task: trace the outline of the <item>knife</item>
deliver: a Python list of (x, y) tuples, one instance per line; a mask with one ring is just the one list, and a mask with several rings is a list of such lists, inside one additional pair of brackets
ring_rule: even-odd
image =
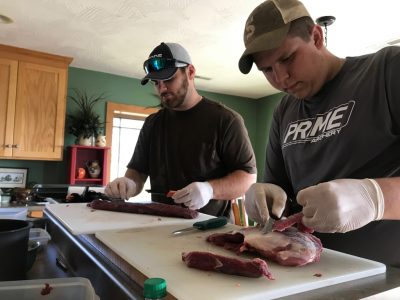
[(265, 224), (261, 230), (262, 234), (266, 234), (272, 231), (276, 220), (278, 220), (279, 219), (274, 216), (270, 215), (269, 219), (268, 220)]
[(171, 190), (165, 193), (164, 192), (160, 192), (154, 191), (147, 189), (146, 192), (147, 192), (154, 195), (159, 195), (168, 197), (172, 197), (175, 193), (177, 191)]
[(265, 224), (261, 230), (262, 234), (266, 234), (272, 231), (272, 230), (275, 220), (274, 220), (271, 218), (269, 218), (269, 219)]
[(200, 221), (193, 224), (192, 227), (185, 228), (173, 231), (172, 234), (174, 235), (178, 235), (182, 233), (189, 232), (195, 230), (204, 230), (222, 227), (223, 226), (227, 224), (228, 220), (226, 217), (218, 217), (210, 219), (204, 221)]

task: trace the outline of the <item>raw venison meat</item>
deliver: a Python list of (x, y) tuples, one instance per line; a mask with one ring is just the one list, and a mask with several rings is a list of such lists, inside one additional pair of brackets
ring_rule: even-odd
[(264, 260), (257, 258), (251, 259), (242, 259), (231, 257), (222, 256), (208, 252), (192, 251), (194, 252), (182, 252), (182, 259), (188, 267), (208, 271), (212, 271), (235, 275), (257, 278), (263, 276), (267, 277), (269, 279), (273, 279), (272, 274), (269, 272), (267, 264)]
[(299, 231), (299, 230), (293, 227), (290, 227), (281, 232), (272, 231), (271, 233), (263, 234), (258, 230), (251, 233), (245, 232), (244, 242), (240, 250), (242, 252), (247, 251), (255, 252), (276, 262), (281, 265), (292, 266), (300, 266), (319, 261), (322, 250), (322, 244), (318, 238), (309, 233)]
[[(323, 248), (320, 240), (310, 233), (301, 231), (294, 227), (286, 227), (292, 225), (293, 218), (290, 222), (285, 220), (280, 221), (276, 221), (274, 225), (283, 231), (272, 231), (264, 235), (259, 227), (249, 227), (241, 230), (228, 233), (216, 233), (207, 237), (207, 241), (214, 244), (236, 252), (238, 254), (247, 251), (254, 252), (262, 256), (270, 259), (281, 265), (290, 266), (300, 266), (319, 261), (321, 252)], [(301, 221), (301, 217), (297, 214), (294, 218)], [(310, 230), (303, 226), (301, 227)]]
[(155, 215), (160, 216), (183, 218), (188, 219), (193, 219), (197, 217), (199, 213), (197, 211), (186, 208), (179, 206), (160, 203), (141, 203), (117, 202), (113, 202), (98, 200), (94, 200), (86, 205), (94, 209), (114, 211), (120, 212)]
[(290, 227), (297, 224), (297, 227), (299, 231), (303, 232), (312, 233), (314, 230), (311, 228), (307, 227), (303, 225), (302, 220), (303, 214), (301, 213), (297, 213), (292, 215), (285, 219), (281, 219), (274, 222), (272, 230), (275, 231), (279, 231), (281, 232)]

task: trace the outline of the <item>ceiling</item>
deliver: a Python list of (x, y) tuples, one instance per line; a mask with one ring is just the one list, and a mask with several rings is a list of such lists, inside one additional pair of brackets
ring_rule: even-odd
[[(256, 0), (78, 0), (0, 0), (0, 14), (10, 17), (15, 22), (8, 24), (0, 24), (0, 43), (4, 44), (73, 57), (71, 66), (135, 78), (143, 78), (142, 64), (153, 48), (161, 42), (177, 42), (183, 45), (190, 54), (198, 75), (209, 79), (196, 78), (196, 87), (202, 90), (257, 99), (278, 92), (267, 83), (262, 74), (253, 68), (249, 75), (242, 75), (237, 66), (238, 60), (244, 49), (242, 38), (244, 24), (250, 12), (262, 1)], [(390, 43), (400, 42), (400, 27), (398, 23), (397, 0), (303, 0), (313, 18), (328, 15), (336, 16), (336, 21), (328, 28), (328, 48), (338, 56), (357, 55), (374, 51)]]

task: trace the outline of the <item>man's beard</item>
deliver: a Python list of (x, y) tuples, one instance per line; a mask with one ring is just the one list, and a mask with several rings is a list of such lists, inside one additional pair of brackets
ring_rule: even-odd
[(170, 92), (163, 93), (160, 95), (161, 99), (163, 98), (163, 95), (167, 95), (169, 97), (168, 100), (162, 100), (161, 101), (161, 106), (166, 108), (173, 109), (178, 109), (184, 103), (188, 90), (188, 78), (185, 76), (183, 79), (181, 84), (178, 90), (173, 94)]

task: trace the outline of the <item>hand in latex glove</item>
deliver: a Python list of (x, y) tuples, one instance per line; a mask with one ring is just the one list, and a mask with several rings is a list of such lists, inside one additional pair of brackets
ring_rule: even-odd
[(213, 189), (210, 183), (206, 182), (194, 182), (181, 189), (176, 191), (172, 197), (175, 203), (182, 203), (189, 208), (195, 210), (204, 207), (209, 201), (213, 196)]
[(121, 177), (116, 179), (108, 184), (107, 185), (105, 189), (105, 194), (111, 197), (115, 198), (128, 199), (136, 194), (136, 187), (137, 189), (136, 183), (132, 180), (126, 177)]
[(287, 196), (284, 190), (278, 186), (274, 184), (268, 183), (254, 183), (245, 194), (245, 208), (249, 218), (256, 222), (262, 226), (268, 221), (270, 216), (268, 207), (272, 207), (272, 213), (277, 217), (281, 217), (284, 210), (286, 204)]
[(303, 222), (305, 226), (310, 227), (319, 232), (331, 233), (338, 232), (342, 233), (357, 229), (367, 224), (372, 221), (382, 219), (384, 211), (384, 199), (383, 194), (379, 186), (375, 180), (369, 179), (358, 180), (356, 179), (339, 179), (323, 183), (303, 189), (297, 194), (297, 202), (303, 206)]

